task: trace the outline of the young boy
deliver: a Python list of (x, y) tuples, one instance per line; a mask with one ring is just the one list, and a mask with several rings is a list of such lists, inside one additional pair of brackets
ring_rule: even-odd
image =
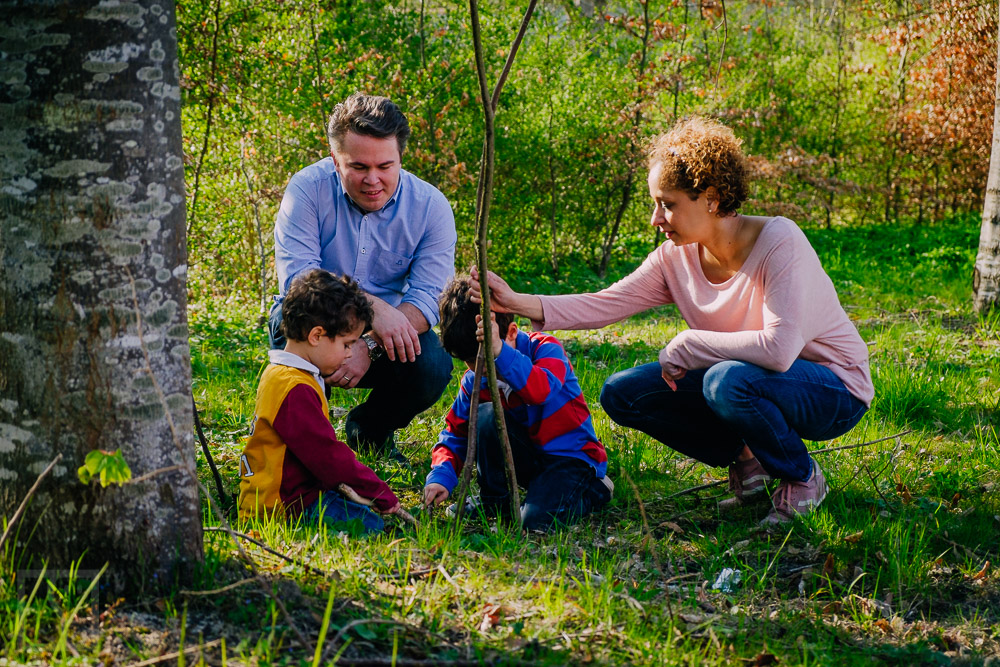
[[(527, 530), (548, 530), (557, 522), (566, 524), (604, 506), (611, 498), (613, 485), (606, 475), (607, 459), (604, 447), (596, 437), (590, 413), (570, 363), (559, 341), (548, 334), (520, 332), (511, 314), (497, 314), (491, 318), (490, 327), (507, 429), (519, 485), (527, 489), (521, 509), (522, 526)], [(448, 499), (458, 484), (458, 476), (465, 461), (475, 361), (484, 332), (478, 306), (469, 299), (468, 276), (456, 277), (439, 297), (442, 346), (453, 356), (465, 362), (469, 369), (461, 380), (460, 390), (446, 419), (446, 425), (432, 454), (432, 468), (425, 482), (424, 505), (437, 505)], [(488, 515), (509, 514), (510, 501), (501, 442), (495, 425), (493, 408), (484, 376), (480, 391), (476, 461), (483, 511)]]
[(354, 452), (338, 439), (328, 417), (329, 411), (323, 377), (330, 375), (350, 358), (356, 341), (371, 324), (374, 311), (355, 282), (316, 268), (296, 277), (283, 303), (285, 349), (269, 351), (269, 363), (259, 382), (253, 427), (240, 462), (239, 514), (242, 520), (268, 515), (302, 518), (313, 522), (324, 521), (332, 523), (360, 519), (366, 532), (382, 531), (384, 521), (367, 507), (347, 500), (336, 492), (340, 484), (346, 484), (362, 497), (373, 500), (373, 505), (381, 514), (397, 513), (401, 507), (395, 494), (369, 468), (357, 461)]

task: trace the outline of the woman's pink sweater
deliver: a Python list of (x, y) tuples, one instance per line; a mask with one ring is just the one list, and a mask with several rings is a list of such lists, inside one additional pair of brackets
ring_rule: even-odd
[(697, 243), (678, 247), (667, 241), (654, 250), (636, 271), (601, 292), (575, 295), (541, 296), (544, 322), (531, 322), (536, 330), (580, 329), (600, 328), (656, 306), (674, 302), (690, 328), (675, 336), (666, 346), (666, 360), (685, 369), (702, 369), (727, 359), (744, 361), (772, 370), (785, 372), (797, 358), (827, 366), (859, 400), (870, 406), (874, 391), (869, 370), (867, 346), (841, 306), (834, 287), (802, 231), (789, 219), (775, 216), (766, 222), (742, 268), (727, 281), (716, 285), (708, 281), (701, 268)]

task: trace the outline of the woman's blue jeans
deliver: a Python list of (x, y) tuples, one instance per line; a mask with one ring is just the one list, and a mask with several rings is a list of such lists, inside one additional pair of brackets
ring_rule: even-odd
[(865, 404), (852, 395), (837, 376), (823, 365), (797, 359), (787, 372), (771, 371), (746, 362), (725, 361), (705, 369), (691, 370), (677, 383), (677, 392), (672, 391), (663, 379), (659, 362), (645, 364), (613, 374), (603, 386), (600, 401), (606, 412), (616, 423), (639, 430), (680, 452), (712, 466), (728, 466), (746, 444), (769, 474), (776, 478), (791, 481), (805, 481), (811, 473), (811, 460), (802, 438), (819, 441), (838, 437), (855, 426), (867, 410)]

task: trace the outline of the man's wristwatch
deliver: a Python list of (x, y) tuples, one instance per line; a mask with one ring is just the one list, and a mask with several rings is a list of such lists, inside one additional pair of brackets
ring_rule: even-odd
[(369, 334), (363, 334), (361, 338), (367, 346), (368, 350), (368, 354), (370, 361), (375, 361), (385, 352)]

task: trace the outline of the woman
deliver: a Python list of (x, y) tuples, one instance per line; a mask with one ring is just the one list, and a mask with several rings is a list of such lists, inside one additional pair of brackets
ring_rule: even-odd
[(545, 297), (514, 292), (499, 276), (489, 273), (493, 310), (528, 316), (537, 330), (600, 328), (655, 306), (674, 302), (689, 327), (661, 349), (658, 361), (615, 373), (605, 383), (600, 400), (614, 422), (641, 430), (678, 451), (712, 466), (729, 466), (729, 484), (734, 496), (720, 504), (724, 509), (764, 495), (767, 480), (780, 479), (766, 524), (781, 524), (820, 505), (828, 490), (823, 472), (809, 454), (802, 439), (825, 440), (841, 436), (858, 423), (874, 398), (866, 346), (841, 306), (833, 285), (801, 230), (787, 218), (742, 215), (737, 212), (747, 195), (748, 171), (739, 140), (723, 124), (692, 117), (654, 141), (649, 154), (648, 188), (654, 204), (651, 224), (668, 237), (630, 276), (597, 293)]

